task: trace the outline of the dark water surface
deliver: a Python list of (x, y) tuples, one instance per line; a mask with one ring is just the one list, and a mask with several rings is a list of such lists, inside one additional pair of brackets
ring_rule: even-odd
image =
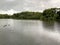
[(49, 25), (49, 24), (43, 22), (39, 20), (20, 20), (6, 19), (0, 19), (0, 45), (60, 45), (60, 23), (57, 23), (57, 22)]

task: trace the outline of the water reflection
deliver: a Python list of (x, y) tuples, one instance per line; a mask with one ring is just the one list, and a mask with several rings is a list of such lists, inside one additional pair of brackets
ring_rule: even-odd
[[(58, 32), (55, 32), (56, 28), (59, 32), (60, 26), (59, 28), (60, 23), (59, 25), (59, 23), (57, 24), (58, 23), (48, 24), (45, 22), (43, 22), (39, 20), (20, 20), (6, 19), (2, 19), (4, 20), (0, 19), (0, 25), (2, 25), (0, 28), (2, 30), (4, 30), (0, 32), (0, 45), (60, 45), (60, 33)], [(5, 26), (4, 28), (1, 28), (2, 26), (7, 25), (10, 24), (9, 26)], [(51, 30), (51, 31), (50, 32), (50, 30)]]
[(55, 25), (55, 30), (59, 32), (60, 34), (60, 22), (56, 22)]
[(11, 27), (15, 26), (14, 25), (14, 23), (13, 19), (10, 19), (7, 21), (7, 25)]
[(43, 21), (42, 24), (43, 22), (43, 26), (45, 30), (50, 31), (55, 31), (54, 28), (55, 24), (54, 26), (55, 23), (53, 22), (49, 22), (51, 23)]

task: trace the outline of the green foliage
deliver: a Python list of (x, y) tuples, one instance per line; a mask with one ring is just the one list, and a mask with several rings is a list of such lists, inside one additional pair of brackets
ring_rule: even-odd
[(56, 19), (58, 21), (60, 21), (60, 11), (57, 12), (58, 15)]
[(14, 18), (21, 19), (40, 19), (40, 16), (43, 14), (39, 12), (30, 12), (26, 11), (28, 12), (24, 12), (18, 13), (13, 15)]
[(0, 14), (0, 19), (3, 18), (9, 18), (11, 17), (7, 14)]
[(47, 9), (43, 11), (43, 15), (44, 19), (43, 20), (51, 21), (55, 21), (58, 16), (58, 14), (56, 12), (56, 8), (50, 8), (52, 9)]
[[(41, 20), (50, 22), (53, 21), (53, 22), (56, 21), (60, 21), (60, 12), (60, 8), (51, 8), (49, 9), (45, 9), (42, 13), (40, 12), (31, 12), (27, 11), (18, 13), (16, 13), (11, 16), (7, 14), (0, 14), (0, 18), (6, 18), (19, 19), (30, 19)], [(59, 11), (57, 11), (58, 9)]]

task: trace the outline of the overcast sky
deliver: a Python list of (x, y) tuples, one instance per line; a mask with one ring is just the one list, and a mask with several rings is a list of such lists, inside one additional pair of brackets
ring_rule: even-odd
[(8, 10), (12, 9), (18, 11), (28, 11), (26, 10), (31, 11), (41, 11), (47, 8), (58, 7), (60, 7), (60, 0), (0, 0), (0, 10)]

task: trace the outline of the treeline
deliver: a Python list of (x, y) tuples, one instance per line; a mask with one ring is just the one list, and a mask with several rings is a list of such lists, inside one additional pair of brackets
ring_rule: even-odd
[(12, 15), (12, 18), (21, 19), (41, 19), (39, 18), (43, 15), (42, 14), (41, 12), (31, 12), (27, 11), (25, 12), (17, 13)]
[(60, 21), (60, 8), (51, 8), (49, 9), (45, 9), (42, 13), (40, 12), (31, 12), (27, 11), (18, 13), (13, 14), (12, 16), (8, 15), (7, 14), (3, 15), (0, 14), (0, 18), (7, 18), (20, 19), (33, 19), (38, 20), (51, 21)]
[(11, 16), (7, 14), (0, 14), (0, 19), (7, 19), (11, 18)]

